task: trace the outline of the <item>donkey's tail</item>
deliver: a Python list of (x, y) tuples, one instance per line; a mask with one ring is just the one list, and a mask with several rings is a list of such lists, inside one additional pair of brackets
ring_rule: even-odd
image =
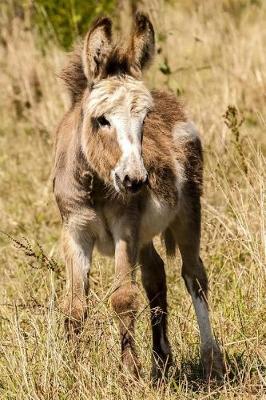
[(177, 245), (173, 234), (169, 227), (163, 232), (162, 237), (162, 238), (165, 244), (167, 257), (168, 256), (173, 258), (176, 254), (176, 249)]

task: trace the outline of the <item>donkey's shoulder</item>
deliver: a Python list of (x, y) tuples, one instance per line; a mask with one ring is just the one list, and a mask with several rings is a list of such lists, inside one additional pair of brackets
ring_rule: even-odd
[[(181, 150), (186, 159), (191, 152), (197, 152), (200, 159), (202, 154), (201, 143), (201, 139), (199, 131), (195, 124), (188, 117), (182, 102), (176, 98), (174, 94), (164, 91), (154, 90), (152, 94), (154, 102), (154, 107), (148, 122), (148, 134), (152, 135), (151, 131), (157, 131), (156, 135), (157, 137), (157, 142), (164, 141), (166, 145), (171, 147), (172, 150)], [(180, 154), (176, 154), (178, 160)]]
[(152, 90), (152, 95), (154, 103), (153, 114), (154, 117), (159, 119), (165, 124), (170, 131), (179, 120), (183, 122), (187, 121), (187, 118), (184, 107), (182, 102), (178, 100), (174, 94), (169, 92), (158, 90)]
[(169, 204), (173, 205), (177, 203), (181, 188), (192, 186), (198, 194), (201, 194), (202, 178), (202, 151), (201, 142), (198, 131), (193, 122), (188, 119), (185, 112), (183, 104), (172, 94), (164, 91), (153, 91), (152, 93), (154, 104), (153, 110), (147, 116), (144, 127), (143, 150), (143, 155), (146, 166), (149, 173), (149, 179), (152, 190), (162, 198), (166, 199)]

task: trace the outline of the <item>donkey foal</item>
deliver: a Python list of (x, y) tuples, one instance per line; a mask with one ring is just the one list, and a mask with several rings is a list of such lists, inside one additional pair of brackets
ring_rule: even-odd
[(187, 118), (180, 103), (169, 93), (148, 90), (141, 79), (142, 71), (150, 62), (155, 48), (153, 27), (147, 16), (137, 13), (129, 43), (122, 47), (115, 46), (112, 41), (111, 21), (107, 18), (98, 19), (88, 32), (82, 45), (76, 49), (62, 74), (71, 96), (71, 107), (64, 117), (57, 131), (55, 153), (54, 178), (54, 191), (63, 222), (63, 251), (67, 272), (67, 291), (64, 303), (64, 310), (67, 316), (67, 328), (77, 329), (86, 316), (88, 287), (88, 277), (94, 246), (107, 255), (115, 255), (115, 280), (117, 287), (112, 296), (112, 305), (119, 318), (123, 366), (137, 376), (139, 367), (134, 344), (134, 331), (138, 292), (135, 281), (135, 268), (138, 263), (141, 267), (142, 281), (150, 303), (153, 345), (153, 360), (152, 375), (154, 379), (160, 378), (172, 362), (171, 349), (167, 335), (167, 289), (164, 264), (153, 244), (153, 237), (163, 233), (167, 251), (174, 254), (175, 246), (179, 247), (183, 261), (182, 275), (193, 302), (199, 325), (203, 366), (207, 377), (213, 372), (223, 375), (223, 359), (211, 331), (207, 301), (207, 277), (199, 255), (200, 243), (200, 200), (202, 181), (202, 149), (196, 128)]

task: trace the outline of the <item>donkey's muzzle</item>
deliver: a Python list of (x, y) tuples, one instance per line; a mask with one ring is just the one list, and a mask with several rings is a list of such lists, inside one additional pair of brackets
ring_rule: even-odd
[(145, 180), (139, 179), (140, 180), (130, 178), (129, 175), (125, 175), (124, 179), (122, 181), (120, 178), (117, 174), (115, 174), (115, 178), (117, 183), (120, 188), (122, 188), (128, 192), (132, 193), (136, 193), (141, 190), (141, 189), (147, 182), (147, 178), (143, 179)]

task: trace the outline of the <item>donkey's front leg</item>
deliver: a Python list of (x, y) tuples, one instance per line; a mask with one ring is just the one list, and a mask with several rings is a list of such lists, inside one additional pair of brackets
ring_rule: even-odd
[(135, 272), (134, 270), (136, 262), (136, 250), (134, 247), (133, 238), (120, 238), (115, 240), (115, 283), (117, 288), (113, 294), (111, 300), (113, 308), (119, 319), (119, 325), (121, 341), (122, 363), (129, 371), (133, 376), (138, 376), (139, 372), (139, 365), (135, 351), (134, 334), (134, 330), (137, 307), (137, 295), (138, 291), (135, 282)]
[(78, 333), (80, 329), (82, 321), (85, 319), (87, 312), (88, 277), (89, 267), (90, 267), (94, 242), (92, 238), (85, 229), (81, 229), (78, 227), (64, 227), (62, 237), (62, 246), (63, 254), (66, 266), (66, 294), (62, 306), (62, 310), (66, 316), (65, 325), (67, 331), (71, 336), (71, 333)]

